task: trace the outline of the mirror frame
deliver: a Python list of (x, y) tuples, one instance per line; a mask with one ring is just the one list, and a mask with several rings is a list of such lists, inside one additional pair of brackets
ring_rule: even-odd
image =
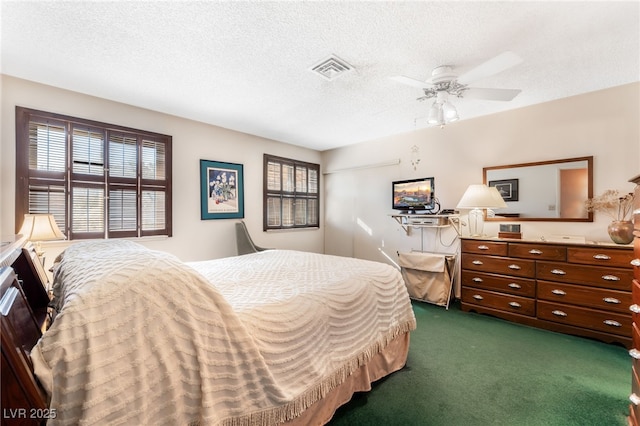
[[(486, 167), (483, 168), (483, 183), (488, 186), (487, 171), (501, 169), (527, 167), (542, 165), (557, 164), (580, 161), (587, 161), (587, 172), (588, 178), (587, 198), (593, 198), (593, 156), (580, 157), (545, 161), (525, 163)], [(563, 222), (593, 222), (593, 212), (588, 212), (588, 216), (584, 218), (546, 218), (524, 217), (486, 217), (485, 220), (496, 222), (509, 221), (513, 222), (528, 221)]]

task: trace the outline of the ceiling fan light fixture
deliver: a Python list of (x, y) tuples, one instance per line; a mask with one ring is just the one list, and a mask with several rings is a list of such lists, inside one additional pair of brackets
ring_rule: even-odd
[(428, 124), (436, 125), (440, 124), (444, 124), (444, 117), (443, 113), (442, 104), (437, 101), (435, 101), (430, 108), (427, 120)]
[(456, 108), (449, 102), (447, 101), (442, 104), (443, 115), (444, 119), (447, 123), (457, 121), (459, 118)]
[(455, 107), (450, 102), (446, 101), (442, 101), (436, 100), (430, 108), (427, 120), (428, 124), (433, 125), (438, 125), (443, 126), (448, 123), (456, 121), (460, 118)]

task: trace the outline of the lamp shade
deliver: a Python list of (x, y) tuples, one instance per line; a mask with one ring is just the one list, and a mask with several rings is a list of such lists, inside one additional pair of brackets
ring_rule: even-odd
[(52, 214), (24, 214), (24, 221), (19, 233), (25, 237), (30, 241), (38, 241), (61, 240), (67, 238), (60, 230)]
[(467, 189), (460, 200), (457, 206), (458, 209), (491, 208), (506, 208), (507, 206), (503, 199), (495, 187), (489, 187), (483, 184), (471, 184)]

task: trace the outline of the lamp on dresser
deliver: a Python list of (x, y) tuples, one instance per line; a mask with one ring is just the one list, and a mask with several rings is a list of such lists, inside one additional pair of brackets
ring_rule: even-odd
[(470, 209), (468, 216), (470, 235), (475, 237), (483, 235), (484, 219), (484, 213), (483, 209), (489, 209), (506, 208), (507, 206), (503, 198), (495, 187), (489, 187), (484, 184), (471, 184), (467, 189), (457, 205), (457, 209)]
[(36, 254), (44, 265), (44, 252), (42, 249), (41, 242), (44, 241), (63, 240), (67, 238), (65, 236), (60, 230), (52, 214), (25, 214), (23, 224), (19, 232), (23, 236), (29, 241), (34, 242)]

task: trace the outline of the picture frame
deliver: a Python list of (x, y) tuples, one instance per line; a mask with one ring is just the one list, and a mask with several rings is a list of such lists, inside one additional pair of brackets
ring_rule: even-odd
[(520, 233), (521, 231), (521, 225), (519, 224), (500, 224), (499, 227), (499, 231), (501, 232), (505, 232)]
[(243, 165), (239, 164), (207, 160), (200, 159), (201, 208), (201, 220), (244, 218), (244, 194)]
[(500, 180), (489, 181), (488, 184), (491, 187), (495, 187), (501, 195), (505, 202), (514, 201), (518, 201), (519, 197), (518, 179), (506, 179)]

